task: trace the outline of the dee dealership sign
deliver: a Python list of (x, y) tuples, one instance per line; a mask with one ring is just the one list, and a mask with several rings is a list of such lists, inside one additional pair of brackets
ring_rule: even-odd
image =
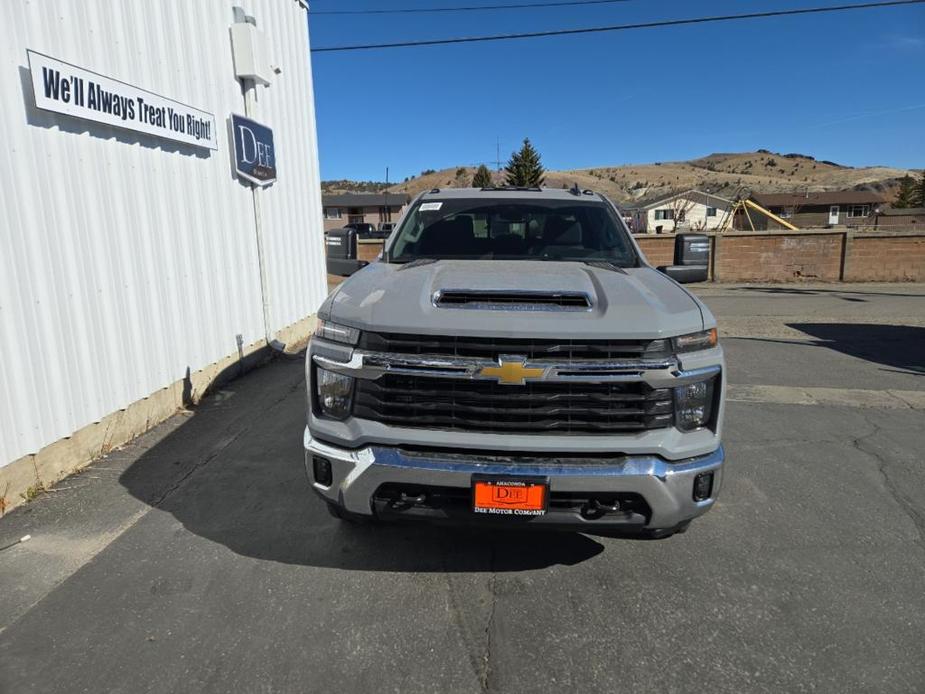
[(218, 149), (215, 119), (212, 114), (142, 89), (27, 49), (36, 108), (118, 127), (213, 150)]
[(234, 142), (235, 168), (236, 172), (241, 178), (261, 186), (268, 185), (276, 180), (276, 158), (272, 129), (255, 121), (232, 113), (231, 120)]

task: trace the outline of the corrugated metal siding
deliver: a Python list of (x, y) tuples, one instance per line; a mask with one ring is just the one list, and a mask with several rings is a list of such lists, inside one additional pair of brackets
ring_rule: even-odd
[[(256, 16), (259, 28), (270, 36), (286, 38), (272, 44), (273, 57), (283, 69), (270, 89), (259, 89), (254, 118), (274, 128), (279, 181), (298, 180), (299, 186), (276, 185), (260, 191), (265, 250), (272, 269), (268, 277), (272, 323), (282, 327), (304, 318), (304, 295), (309, 292), (325, 296), (327, 289), (323, 239), (320, 171), (317, 158), (316, 127), (306, 12), (293, 0), (282, 0), (288, 11), (262, 12), (266, 2), (243, 3), (248, 12)], [(302, 69), (289, 69), (294, 65), (301, 65)]]
[[(252, 190), (233, 178), (226, 119), (231, 112), (244, 113), (244, 98), (234, 76), (228, 29), (233, 20), (232, 5), (243, 4), (269, 36), (281, 73), (270, 88), (260, 88), (255, 118), (274, 127), (280, 181), (260, 193), (273, 331), (314, 313), (326, 293), (319, 177), (306, 13), (295, 0), (253, 2), (165, 0), (83, 0), (79, 3), (45, 1), (3, 0), (0, 11), (5, 41), (0, 44), (0, 137), (8, 153), (0, 163), (0, 466), (35, 451), (196, 371), (237, 351), (237, 335), (248, 345), (264, 336)], [(29, 48), (212, 112), (219, 127), (219, 151), (213, 152), (34, 109), (25, 49)]]

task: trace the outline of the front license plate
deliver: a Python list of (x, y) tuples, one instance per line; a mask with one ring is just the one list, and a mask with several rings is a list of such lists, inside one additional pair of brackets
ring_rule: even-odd
[(537, 516), (546, 514), (548, 496), (548, 481), (544, 478), (529, 478), (513, 476), (507, 477), (474, 475), (472, 481), (473, 512), (483, 514), (522, 516)]

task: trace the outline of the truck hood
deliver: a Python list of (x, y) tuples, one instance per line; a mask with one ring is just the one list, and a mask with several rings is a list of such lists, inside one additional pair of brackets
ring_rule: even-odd
[[(374, 262), (345, 281), (327, 300), (319, 312), (320, 317), (360, 329), (382, 332), (500, 337), (510, 336), (544, 338), (610, 339), (652, 339), (699, 331), (716, 323), (709, 312), (684, 289), (666, 276), (649, 267), (627, 269), (623, 272), (599, 268), (576, 262), (444, 260), (416, 266)], [(434, 306), (434, 294), (440, 290), (461, 290), (478, 291), (530, 291), (583, 292), (591, 299), (592, 307), (586, 311), (444, 308)]]

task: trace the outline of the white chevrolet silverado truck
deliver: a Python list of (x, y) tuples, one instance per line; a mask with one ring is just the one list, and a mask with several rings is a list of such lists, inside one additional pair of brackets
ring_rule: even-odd
[(304, 436), (305, 464), (310, 484), (335, 516), (344, 520), (409, 519), (575, 530), (610, 535), (665, 537), (685, 530), (691, 521), (711, 508), (721, 487), (723, 459), (724, 361), (714, 318), (705, 305), (668, 275), (686, 278), (686, 268), (652, 268), (639, 250), (615, 206), (603, 196), (584, 190), (492, 188), (433, 190), (416, 198), (385, 245), (379, 261), (356, 269), (324, 302), (306, 360), (308, 407)]

